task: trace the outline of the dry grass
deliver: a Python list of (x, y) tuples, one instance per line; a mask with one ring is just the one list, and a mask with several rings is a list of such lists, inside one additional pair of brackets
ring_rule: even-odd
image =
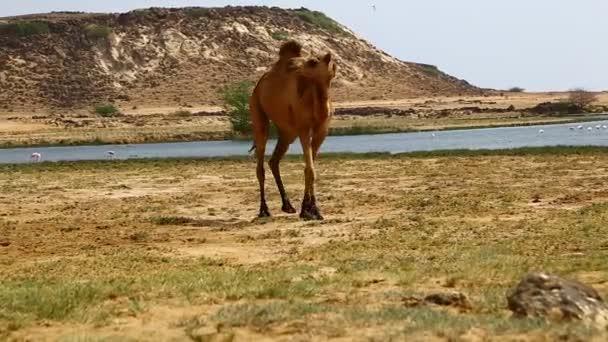
[[(587, 340), (597, 333), (575, 325), (551, 325), (543, 321), (511, 319), (506, 309), (505, 292), (530, 270), (547, 270), (588, 282), (604, 294), (608, 293), (607, 220), (608, 153), (601, 149), (536, 149), (519, 151), (405, 155), (323, 156), (319, 166), (319, 200), (326, 222), (301, 222), (296, 217), (279, 214), (279, 196), (269, 180), (269, 202), (274, 219), (254, 220), (257, 209), (257, 185), (252, 161), (246, 159), (98, 162), (0, 166), (0, 338), (95, 339), (159, 340), (182, 339), (204, 340), (212, 336), (241, 340), (262, 339), (326, 339), (365, 340), (369, 338), (443, 341), (458, 337), (526, 340)], [(405, 296), (456, 289), (470, 296), (474, 308), (467, 313), (430, 307), (410, 308), (401, 304)], [(302, 164), (292, 157), (283, 166), (288, 191), (297, 203), (302, 191)]]

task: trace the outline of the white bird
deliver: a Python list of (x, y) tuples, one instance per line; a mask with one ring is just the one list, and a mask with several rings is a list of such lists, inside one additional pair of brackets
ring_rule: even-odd
[(545, 131), (542, 129), (540, 129), (539, 132), (541, 134), (543, 134)]
[(106, 154), (109, 160), (110, 159), (114, 159), (116, 153), (113, 151), (107, 151)]
[(376, 4), (372, 5), (373, 10), (376, 11), (376, 5), (374, 5)]
[(600, 130), (598, 129), (601, 129), (601, 125), (597, 125), (596, 128), (596, 129)]
[(580, 130), (581, 130), (585, 127), (583, 125), (579, 125), (577, 128)]
[(588, 131), (592, 131), (593, 129), (593, 127), (588, 127), (588, 129), (587, 127)]
[(603, 125), (602, 128), (604, 129), (608, 129), (608, 126), (607, 125)]
[(30, 160), (34, 162), (38, 162), (40, 161), (42, 157), (41, 153), (35, 152), (31, 154), (30, 159)]
[(432, 133), (431, 136), (434, 137), (437, 135), (434, 133)]

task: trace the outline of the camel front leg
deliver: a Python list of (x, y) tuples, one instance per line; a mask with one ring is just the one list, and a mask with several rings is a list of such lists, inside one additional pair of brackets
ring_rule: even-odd
[(305, 136), (301, 136), (300, 139), (304, 154), (305, 164), (305, 188), (300, 217), (306, 220), (324, 220), (316, 204), (315, 194), (314, 189), (315, 175), (313, 151), (310, 134), (306, 134)]

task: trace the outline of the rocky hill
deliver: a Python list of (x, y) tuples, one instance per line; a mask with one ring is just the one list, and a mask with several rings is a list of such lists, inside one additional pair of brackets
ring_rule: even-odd
[(219, 8), (144, 9), (121, 14), (55, 13), (0, 19), (0, 109), (15, 110), (33, 108), (85, 108), (94, 104), (116, 102), (124, 106), (185, 106), (218, 104), (217, 90), (225, 84), (246, 79), (255, 81), (274, 60), (280, 45), (286, 38), (302, 41), (308, 51), (332, 51), (337, 58), (340, 69), (334, 88), (334, 98), (338, 101), (394, 99), (422, 96), (479, 94), (482, 90), (439, 71), (435, 66), (403, 62), (381, 51), (323, 14), (305, 9), (294, 10), (260, 7), (227, 7)]

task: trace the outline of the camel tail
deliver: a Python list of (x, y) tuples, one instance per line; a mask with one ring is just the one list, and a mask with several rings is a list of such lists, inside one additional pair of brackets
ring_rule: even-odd
[(295, 41), (291, 40), (292, 41), (288, 41), (281, 46), (279, 53), (280, 59), (287, 59), (291, 58), (300, 57), (301, 56), (302, 46), (301, 44)]

